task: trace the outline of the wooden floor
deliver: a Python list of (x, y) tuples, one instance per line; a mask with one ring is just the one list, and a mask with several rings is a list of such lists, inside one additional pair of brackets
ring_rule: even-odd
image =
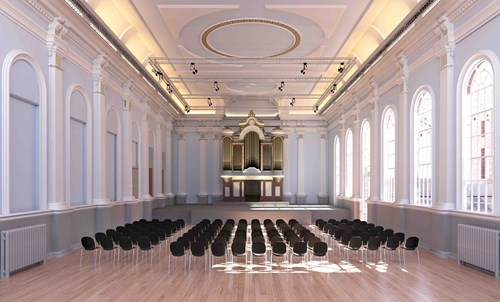
[[(12, 275), (8, 280), (0, 280), (0, 301), (271, 301), (500, 301), (500, 281), (483, 272), (458, 264), (454, 261), (441, 259), (420, 249), (420, 267), (414, 255), (409, 256), (405, 266), (400, 266), (397, 255), (388, 259), (387, 263), (374, 264), (374, 258), (366, 264), (352, 259), (352, 263), (341, 261), (339, 257), (330, 252), (328, 265), (317, 263), (308, 269), (296, 258), (293, 266), (272, 268), (267, 270), (260, 264), (247, 271), (243, 265), (221, 265), (222, 259), (218, 259), (214, 267), (205, 272), (203, 258), (194, 260), (190, 271), (183, 269), (183, 259), (173, 260), (169, 271), (167, 254), (163, 253), (160, 258), (156, 257), (151, 265), (149, 259), (139, 257), (139, 264), (132, 265), (129, 259), (121, 258), (119, 263), (113, 263), (110, 258), (103, 257), (101, 264), (95, 265), (89, 254), (79, 264), (80, 250), (69, 255)], [(243, 264), (244, 260), (235, 259), (235, 263)]]

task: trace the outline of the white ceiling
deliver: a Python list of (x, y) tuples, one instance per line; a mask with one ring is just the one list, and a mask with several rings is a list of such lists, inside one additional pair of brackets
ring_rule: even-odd
[[(166, 76), (163, 80), (170, 82), (174, 88), (173, 97), (182, 109), (187, 102), (191, 110), (189, 114), (230, 115), (247, 114), (250, 109), (262, 115), (314, 114), (312, 107), (322, 101), (319, 96), (328, 94), (334, 79), (339, 79), (339, 59), (327, 62), (326, 58), (341, 57), (355, 58), (358, 64), (342, 75), (350, 76), (417, 4), (417, 0), (178, 0), (86, 0), (88, 4), (144, 66), (151, 70), (150, 58), (167, 58), (171, 60), (152, 60)], [(195, 62), (198, 73), (194, 75), (190, 69), (190, 62)], [(303, 62), (308, 62), (306, 73), (302, 75)], [(286, 83), (282, 91), (277, 90), (282, 80)], [(218, 82), (220, 91), (214, 91), (214, 81)], [(209, 108), (207, 100), (210, 96), (213, 106)], [(294, 106), (290, 106), (291, 98), (296, 98)], [(242, 57), (248, 60), (234, 60)], [(215, 57), (216, 61), (207, 60)]]

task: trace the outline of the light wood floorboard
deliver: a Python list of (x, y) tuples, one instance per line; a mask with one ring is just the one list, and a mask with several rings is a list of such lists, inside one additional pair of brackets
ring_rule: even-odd
[[(441, 259), (424, 250), (420, 250), (420, 267), (417, 263), (416, 255), (410, 255), (405, 266), (401, 267), (397, 256), (389, 257), (388, 264), (379, 262), (376, 266), (372, 261), (367, 264), (352, 260), (352, 264), (344, 262), (330, 251), (329, 265), (315, 266), (308, 271), (305, 266), (299, 264), (300, 260), (294, 259), (295, 264), (290, 271), (275, 266), (271, 271), (266, 271), (262, 265), (253, 267), (252, 271), (246, 271), (243, 266), (234, 265), (230, 270), (220, 264), (225, 259), (217, 258), (215, 267), (205, 272), (203, 258), (195, 259), (190, 271), (183, 269), (183, 259), (172, 259), (170, 271), (168, 267), (168, 254), (164, 251), (161, 258), (155, 257), (151, 266), (149, 258), (140, 259), (138, 265), (130, 263), (130, 259), (121, 258), (119, 263), (114, 263), (103, 254), (101, 264), (95, 265), (90, 255), (86, 255), (81, 266), (79, 262), (80, 254), (79, 250), (69, 255), (12, 275), (10, 279), (0, 281), (0, 301), (500, 301), (500, 280), (496, 280), (493, 276), (449, 260)], [(238, 259), (234, 262), (241, 263), (245, 260)]]

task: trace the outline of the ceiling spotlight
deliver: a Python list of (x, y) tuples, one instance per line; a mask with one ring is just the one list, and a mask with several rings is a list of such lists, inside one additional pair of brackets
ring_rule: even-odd
[(318, 105), (316, 105), (314, 106), (313, 107), (314, 114), (315, 112), (316, 114), (319, 108)]
[(219, 91), (220, 89), (218, 85), (218, 82), (216, 81), (214, 81), (214, 89), (215, 91)]
[(159, 77), (160, 80), (163, 76), (163, 73), (157, 70), (153, 69), (152, 71), (155, 75), (155, 76)]
[(196, 63), (192, 62), (190, 64), (190, 69), (193, 74), (197, 74), (198, 72), (198, 71), (195, 66), (195, 64)]
[(207, 101), (209, 107), (213, 105), (212, 104), (211, 98), (208, 98)]
[(340, 65), (339, 69), (338, 67), (338, 72), (341, 73), (344, 71), (344, 62), (341, 62)]
[(294, 98), (293, 97), (291, 103), (290, 101), (290, 106), (292, 106), (293, 107), (295, 103), (296, 99)]
[(190, 111), (190, 109), (188, 105), (186, 105), (185, 108), (186, 113), (189, 113)]
[(333, 84), (332, 89), (329, 91), (333, 94), (334, 93), (337, 87), (337, 84)]
[(167, 91), (170, 95), (173, 91), (171, 87), (170, 83), (167, 83)]
[(303, 64), (303, 68), (300, 72), (304, 75), (305, 75), (307, 67), (307, 62), (304, 62)]
[(281, 83), (279, 87), (278, 88), (279, 91), (283, 91), (285, 85), (284, 81), (281, 81)]

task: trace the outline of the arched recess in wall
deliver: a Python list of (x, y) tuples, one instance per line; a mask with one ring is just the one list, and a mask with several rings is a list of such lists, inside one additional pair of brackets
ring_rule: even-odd
[(92, 152), (92, 129), (91, 125), (92, 117), (92, 111), (90, 98), (86, 90), (80, 84), (71, 84), (67, 91), (65, 101), (65, 163), (65, 202), (73, 206), (77, 206), (91, 204), (92, 198)]
[(46, 84), (42, 69), (36, 60), (26, 52), (21, 50), (13, 50), (6, 56), (2, 66), (1, 133), (1, 211), (3, 215), (46, 209), (47, 202), (46, 197), (47, 179), (46, 149), (47, 133), (46, 123), (47, 111), (46, 105), (47, 101)]
[(106, 148), (106, 190), (107, 198), (111, 201), (117, 201), (121, 200), (121, 145), (122, 147), (121, 138), (121, 125), (120, 116), (114, 104), (107, 107), (106, 130), (105, 140)]
[(140, 183), (139, 179), (140, 177), (141, 151), (139, 146), (141, 145), (141, 135), (140, 124), (136, 121), (132, 121), (132, 129), (131, 134), (132, 142), (131, 140), (132, 148), (132, 190), (133, 196), (137, 199), (139, 198), (140, 190)]

